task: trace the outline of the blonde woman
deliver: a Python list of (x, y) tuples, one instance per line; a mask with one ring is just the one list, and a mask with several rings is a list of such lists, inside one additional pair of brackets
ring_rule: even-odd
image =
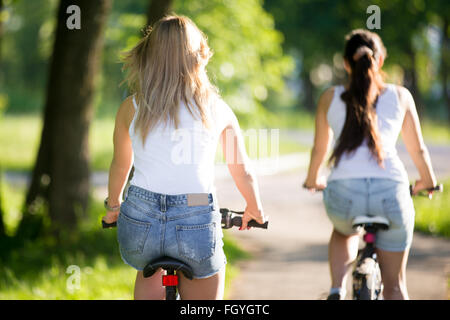
[[(164, 299), (164, 289), (161, 283), (162, 270), (145, 279), (142, 270), (148, 262), (162, 256), (169, 256), (184, 262), (193, 268), (194, 280), (188, 280), (180, 275), (179, 293), (182, 299), (223, 299), (226, 259), (223, 249), (221, 219), (214, 187), (214, 162), (217, 143), (221, 140), (226, 162), (236, 185), (247, 203), (241, 230), (247, 229), (247, 222), (253, 219), (263, 224), (264, 218), (256, 178), (250, 169), (238, 122), (230, 107), (221, 99), (209, 81), (205, 68), (212, 54), (203, 34), (190, 19), (180, 16), (167, 16), (156, 23), (153, 28), (125, 57), (125, 67), (128, 71), (127, 81), (133, 94), (124, 101), (118, 110), (114, 132), (114, 156), (110, 167), (107, 203), (109, 207), (120, 207), (120, 213), (109, 210), (103, 220), (109, 224), (117, 220), (119, 248), (123, 261), (138, 270), (136, 280), (134, 294), (135, 299)], [(136, 168), (125, 201), (121, 203), (122, 195), (132, 164)], [(190, 194), (202, 194), (207, 203), (193, 205), (187, 201)]]

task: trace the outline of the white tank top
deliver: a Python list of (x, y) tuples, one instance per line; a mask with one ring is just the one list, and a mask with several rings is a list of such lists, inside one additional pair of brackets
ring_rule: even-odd
[(179, 125), (177, 130), (172, 124), (159, 124), (149, 131), (144, 146), (139, 131), (135, 132), (134, 127), (135, 120), (139, 111), (135, 98), (133, 96), (133, 104), (135, 108), (135, 113), (129, 129), (132, 145), (134, 160), (134, 173), (131, 184), (153, 192), (171, 195), (193, 193), (214, 193), (214, 164), (217, 147), (220, 136), (225, 127), (237, 120), (231, 108), (221, 99), (217, 98), (209, 110), (211, 128), (206, 128), (200, 119), (194, 119), (183, 102), (179, 107)]
[[(385, 154), (384, 163), (384, 168), (380, 167), (370, 152), (366, 140), (352, 153), (344, 153), (341, 158), (337, 167), (333, 168), (328, 178), (328, 181), (340, 179), (361, 178), (386, 178), (398, 181), (408, 182), (408, 176), (403, 164), (397, 155), (396, 144), (399, 134), (401, 130), (405, 114), (404, 110), (400, 105), (395, 85), (387, 83), (385, 91), (380, 94), (376, 107), (376, 111), (378, 119), (378, 125), (382, 148)], [(336, 86), (334, 90), (334, 95), (327, 114), (328, 122), (332, 130), (335, 144), (343, 128), (346, 116), (346, 106), (340, 96), (345, 90), (344, 86)]]

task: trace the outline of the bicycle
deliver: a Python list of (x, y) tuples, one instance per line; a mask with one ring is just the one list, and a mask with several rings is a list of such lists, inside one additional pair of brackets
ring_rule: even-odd
[[(152, 261), (147, 264), (143, 271), (143, 275), (145, 278), (150, 277), (156, 273), (161, 268), (167, 273), (162, 276), (162, 283), (166, 290), (166, 300), (175, 300), (179, 297), (178, 293), (178, 289), (179, 278), (177, 273), (180, 272), (189, 280), (193, 280), (193, 273), (191, 267), (187, 264), (170, 256), (163, 256)], [(233, 227), (240, 227), (242, 224), (242, 219), (243, 211), (235, 211), (225, 208), (221, 208), (220, 211), (222, 215), (221, 223), (222, 229), (229, 229)], [(268, 228), (268, 220), (264, 224), (260, 224), (254, 220), (248, 221), (248, 226), (251, 227), (266, 229)], [(102, 220), (102, 226), (104, 229), (111, 228), (118, 226), (116, 222), (109, 224)]]
[[(361, 228), (365, 231), (363, 238), (365, 246), (359, 250), (352, 274), (353, 278), (353, 300), (382, 300), (383, 284), (375, 246), (376, 234), (378, 230), (387, 230), (389, 227), (389, 220), (380, 216), (358, 216), (353, 219), (352, 225), (354, 229)], [(416, 195), (423, 196), (428, 196), (431, 200), (433, 191), (442, 192), (443, 188), (442, 183), (433, 188), (429, 188)], [(413, 186), (410, 184), (410, 195), (413, 196)]]
[[(379, 230), (387, 230), (389, 227), (389, 220), (384, 217), (378, 216), (372, 216), (366, 215), (364, 216), (357, 216), (353, 219), (352, 224), (353, 229), (363, 228), (364, 232), (363, 239), (365, 246), (358, 250), (357, 258), (354, 264), (352, 275), (353, 279), (352, 290), (352, 296), (353, 300), (378, 300), (382, 299), (383, 283), (382, 285), (381, 271), (379, 265), (375, 246), (376, 234)], [(433, 191), (442, 192), (444, 185), (440, 184), (435, 187), (424, 190), (418, 193), (417, 196), (425, 196), (431, 199)], [(410, 184), (410, 195), (413, 196), (413, 186)], [(316, 189), (316, 191), (323, 191), (323, 189)], [(304, 183), (303, 187), (307, 189), (307, 187)]]

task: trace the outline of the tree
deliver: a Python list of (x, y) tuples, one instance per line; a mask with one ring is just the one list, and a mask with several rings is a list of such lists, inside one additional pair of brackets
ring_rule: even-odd
[(36, 235), (40, 228), (40, 223), (34, 226), (33, 205), (37, 199), (43, 198), (47, 204), (52, 228), (57, 233), (60, 228), (74, 230), (77, 222), (77, 217), (86, 210), (89, 193), (89, 167), (88, 132), (93, 113), (92, 104), (96, 76), (99, 68), (102, 46), (103, 30), (111, 4), (111, 0), (81, 0), (76, 3), (81, 8), (81, 29), (70, 30), (66, 25), (66, 21), (69, 16), (66, 12), (67, 8), (73, 3), (69, 0), (60, 0), (57, 16), (57, 26), (47, 86), (47, 95), (44, 111), (44, 122), (39, 150), (33, 171), (31, 183), (26, 198), (24, 217), (21, 223), (18, 234), (31, 236)]
[(214, 53), (207, 67), (211, 80), (219, 89), (222, 96), (238, 115), (243, 125), (250, 123), (254, 126), (265, 125), (264, 121), (272, 115), (267, 112), (264, 104), (268, 102), (268, 97), (276, 95), (286, 89), (284, 80), (292, 71), (294, 66), (292, 58), (284, 54), (282, 48), (283, 36), (274, 26), (274, 21), (271, 15), (263, 8), (261, 0), (226, 0), (199, 0), (195, 1), (176, 1), (174, 8), (178, 13), (186, 15), (191, 18), (202, 31), (207, 35), (209, 45)]
[(3, 23), (4, 25), (3, 18), (3, 14), (4, 5), (3, 0), (0, 0), (0, 62), (1, 60), (1, 56), (2, 48), (1, 43), (2, 45), (3, 28)]
[[(4, 236), (5, 234), (5, 230), (3, 220), (2, 198), (2, 188), (1, 190), (2, 182), (2, 169), (0, 166), (0, 238)], [(1, 59), (2, 55), (1, 56), (2, 50), (2, 46), (1, 46), (3, 34), (3, 21), (2, 14), (4, 7), (3, 0), (0, 0), (0, 66), (2, 61)], [(0, 84), (2, 80), (1, 68), (0, 69)], [(2, 110), (2, 107), (0, 104), (0, 114)]]
[[(311, 80), (311, 72), (321, 64), (331, 65), (335, 53), (341, 53), (343, 48), (345, 34), (351, 30), (352, 19), (353, 15), (348, 9), (342, 10), (343, 1), (325, 0), (316, 1), (312, 0), (294, 1), (296, 0), (266, 0), (264, 3), (265, 8), (274, 16), (276, 27), (285, 35), (284, 49), (289, 52), (295, 53), (297, 59), (299, 83), (301, 83), (301, 87), (298, 107), (303, 106), (306, 110), (313, 111), (315, 108), (315, 103), (318, 90)], [(351, 7), (346, 0), (345, 6)], [(357, 8), (360, 5), (356, 2)]]
[(442, 88), (445, 101), (447, 105), (448, 115), (448, 120), (450, 123), (450, 90), (448, 82), (449, 82), (450, 57), (450, 28), (448, 15), (447, 17), (443, 17), (442, 37), (441, 52), (441, 74)]
[(171, 9), (173, 4), (173, 0), (150, 0), (150, 3), (148, 7), (147, 14), (147, 26), (151, 26), (165, 15), (170, 12)]

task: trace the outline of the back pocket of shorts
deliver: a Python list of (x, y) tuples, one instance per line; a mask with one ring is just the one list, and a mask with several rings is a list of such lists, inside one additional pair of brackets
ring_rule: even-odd
[(390, 220), (393, 225), (397, 227), (407, 224), (411, 218), (409, 215), (414, 214), (414, 210), (411, 203), (411, 198), (406, 194), (397, 194), (387, 197), (382, 200), (382, 203), (385, 216)]
[(216, 241), (215, 237), (216, 235), (216, 222), (200, 225), (177, 225), (176, 230), (179, 253), (182, 257), (199, 263), (206, 259), (212, 257), (215, 251)]
[(121, 251), (129, 253), (133, 253), (142, 254), (145, 244), (151, 225), (150, 223), (146, 222), (139, 221), (129, 217), (122, 213), (121, 212), (118, 219), (117, 228), (118, 228), (117, 233), (118, 240)]
[(324, 201), (327, 211), (332, 214), (337, 215), (344, 219), (347, 217), (352, 206), (352, 200), (339, 194), (332, 189), (324, 189)]

